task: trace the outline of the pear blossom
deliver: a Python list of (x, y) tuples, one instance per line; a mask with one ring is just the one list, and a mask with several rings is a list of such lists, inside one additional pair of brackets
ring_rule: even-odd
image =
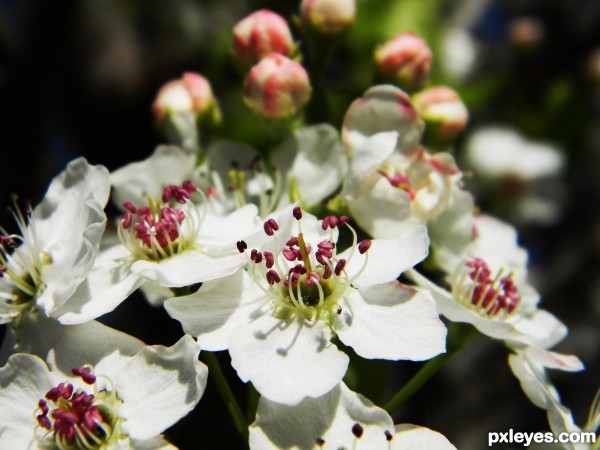
[[(356, 232), (349, 226), (347, 217), (326, 216), (321, 222), (296, 206), (264, 221), (264, 235), (250, 237), (237, 243), (238, 250), (248, 256), (249, 268), (218, 281), (206, 283), (192, 295), (173, 298), (165, 302), (166, 312), (181, 322), (185, 331), (197, 337), (203, 348), (210, 351), (229, 350), (233, 366), (243, 381), (251, 381), (259, 392), (269, 400), (289, 405), (298, 404), (304, 397), (318, 397), (330, 390), (340, 381), (347, 369), (348, 357), (331, 342), (334, 335), (364, 358), (426, 360), (445, 350), (445, 328), (435, 312), (430, 300), (395, 280), (401, 273), (423, 259), (427, 253), (428, 242), (424, 226), (414, 226), (396, 239), (357, 241)], [(352, 245), (341, 253), (337, 246), (338, 230), (345, 228), (353, 235)]]
[(42, 202), (33, 209), (28, 205), (25, 216), (20, 210), (17, 197), (13, 197), (14, 206), (13, 213), (19, 229), (19, 234), (11, 234), (0, 227), (0, 323), (14, 322), (17, 328), (23, 315), (41, 310), (46, 317), (61, 317), (61, 308), (68, 304), (76, 288), (87, 276), (94, 262), (106, 221), (103, 209), (107, 201), (109, 192), (108, 171), (102, 166), (90, 166), (85, 159), (79, 158), (69, 163), (66, 169), (52, 181)]
[(527, 252), (517, 244), (517, 233), (511, 226), (491, 217), (483, 215), (475, 218), (475, 238), (462, 254), (450, 260), (455, 263), (449, 273), (450, 292), (436, 285), (414, 271), (410, 272), (410, 276), (420, 285), (427, 289), (435, 302), (439, 313), (453, 321), (470, 323), (484, 334), (496, 339), (505, 340), (509, 345), (521, 348), (531, 345), (549, 349), (565, 337), (567, 329), (554, 315), (538, 307), (539, 293), (527, 282)]
[(250, 450), (295, 449), (336, 450), (387, 449), (428, 448), (440, 450), (456, 449), (443, 435), (423, 427), (408, 424), (394, 425), (390, 416), (363, 396), (350, 390), (343, 382), (319, 398), (308, 398), (295, 406), (291, 406), (274, 403), (263, 397), (260, 399), (255, 422), (250, 427)]
[(48, 356), (48, 363), (37, 356), (19, 353), (11, 356), (6, 365), (0, 369), (0, 447), (7, 448), (172, 448), (159, 434), (188, 413), (199, 401), (206, 387), (207, 368), (197, 360), (200, 349), (193, 339), (186, 335), (171, 347), (155, 346), (146, 347), (138, 340), (97, 323), (90, 322), (84, 325), (68, 327)]
[(425, 224), (442, 213), (446, 209), (458, 187), (461, 174), (452, 157), (446, 153), (431, 155), (422, 147), (417, 147), (403, 153), (395, 151), (398, 133), (394, 132), (382, 132), (372, 136), (356, 149), (342, 190), (342, 195), (347, 202), (350, 212), (360, 226), (372, 236), (384, 238), (391, 238), (398, 234), (406, 224), (414, 222)]
[(207, 207), (193, 203), (189, 198), (199, 190), (193, 182), (185, 181), (180, 185), (171, 185), (164, 187), (160, 198), (148, 197), (145, 204), (136, 206), (130, 202), (123, 202), (126, 211), (118, 225), (119, 243), (103, 251), (99, 256), (93, 270), (75, 293), (68, 310), (62, 310), (61, 322), (65, 324), (81, 323), (111, 311), (135, 290), (148, 281), (163, 287), (182, 287), (230, 275), (242, 267), (246, 261), (244, 256), (235, 251), (234, 233), (243, 236), (251, 234), (260, 227), (256, 206), (249, 205), (224, 216), (213, 213)]

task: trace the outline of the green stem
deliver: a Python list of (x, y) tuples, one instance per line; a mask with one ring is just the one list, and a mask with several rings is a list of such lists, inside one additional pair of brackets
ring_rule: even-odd
[(387, 412), (391, 414), (395, 411), (409, 398), (430, 378), (452, 357), (454, 353), (444, 353), (429, 361), (392, 397), (384, 407)]
[(247, 446), (249, 438), (248, 424), (242, 411), (225, 377), (218, 360), (215, 354), (210, 352), (203, 352), (202, 354), (209, 368), (209, 372), (216, 384), (218, 390), (225, 402), (238, 432)]

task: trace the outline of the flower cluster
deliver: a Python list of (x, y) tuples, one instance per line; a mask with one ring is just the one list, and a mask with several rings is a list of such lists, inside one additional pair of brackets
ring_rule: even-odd
[[(518, 245), (515, 228), (481, 212), (463, 182), (466, 177), (453, 156), (453, 146), (467, 124), (468, 112), (458, 93), (447, 86), (428, 86), (432, 53), (424, 39), (408, 31), (374, 49), (375, 70), (388, 84), (373, 85), (347, 106), (340, 130), (320, 118), (328, 108), (323, 84), (325, 58), (348, 33), (356, 17), (355, 1), (302, 1), (296, 23), (313, 61), (306, 65), (286, 19), (267, 9), (254, 12), (232, 28), (233, 59), (246, 78), (240, 81), (240, 95), (267, 136), (260, 147), (216, 138), (215, 127), (229, 118), (222, 112), (208, 79), (191, 71), (161, 87), (152, 108), (156, 123), (168, 141), (147, 158), (111, 172), (80, 157), (52, 181), (43, 201), (34, 208), (13, 199), (18, 234), (0, 228), (0, 323), (8, 324), (0, 355), (0, 447), (77, 449), (172, 448), (161, 434), (197, 406), (204, 392), (209, 369), (231, 414), (236, 429), (251, 449), (353, 449), (456, 448), (442, 435), (419, 425), (395, 424), (391, 415), (449, 356), (463, 348), (474, 335), (488, 336), (507, 347), (509, 365), (533, 404), (547, 410), (552, 431), (578, 429), (548, 377), (545, 370), (582, 371), (580, 359), (551, 350), (566, 336), (566, 326), (538, 305), (541, 298), (527, 277), (527, 251)], [(95, 321), (118, 307), (139, 289), (149, 302), (180, 323), (184, 335), (172, 346), (149, 345)], [(380, 377), (387, 391), (399, 389), (383, 409), (356, 392), (364, 381), (360, 360), (430, 361), (405, 388)], [(252, 385), (244, 415), (214, 352), (227, 351), (238, 379)], [(110, 189), (118, 216), (107, 221), (105, 209)], [(469, 153), (475, 165), (482, 157), (476, 148)], [(597, 428), (598, 406), (590, 423)]]

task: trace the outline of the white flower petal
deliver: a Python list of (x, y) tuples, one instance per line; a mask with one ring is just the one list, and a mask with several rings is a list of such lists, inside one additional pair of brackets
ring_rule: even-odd
[(393, 131), (388, 131), (375, 134), (364, 141), (362, 145), (356, 149), (352, 159), (347, 177), (344, 183), (342, 194), (348, 197), (355, 197), (365, 192), (369, 192), (373, 184), (379, 177), (376, 172), (384, 161), (393, 153), (398, 139), (398, 133)]
[(544, 348), (549, 348), (555, 345), (563, 339), (567, 335), (567, 330), (566, 326), (550, 313), (544, 310), (535, 310), (532, 314), (514, 322), (515, 329), (527, 337), (524, 341), (530, 344), (540, 346)]
[(107, 375), (112, 375), (119, 395), (123, 402), (120, 412), (125, 420), (123, 430), (135, 439), (146, 439), (156, 436), (190, 412), (200, 400), (206, 385), (208, 370), (198, 359), (199, 347), (191, 337), (186, 335), (171, 347), (155, 346), (145, 347), (117, 372), (109, 373), (106, 367)]
[(81, 323), (95, 319), (113, 310), (142, 284), (143, 280), (131, 271), (131, 263), (121, 258), (126, 250), (120, 244), (106, 252), (85, 279), (78, 287), (69, 300), (53, 312), (52, 316), (58, 319), (61, 323), (69, 325)]
[(62, 333), (53, 345), (54, 351), (49, 355), (48, 360), (52, 370), (59, 371), (68, 376), (72, 376), (71, 369), (81, 367), (87, 364), (94, 366), (94, 372), (101, 373), (109, 371), (117, 372), (139, 351), (145, 346), (143, 342), (127, 334), (111, 328), (96, 321), (92, 321), (80, 325), (63, 327)]
[(385, 177), (379, 175), (371, 190), (363, 191), (354, 198), (347, 199), (349, 209), (357, 223), (374, 238), (392, 239), (402, 234), (408, 228), (417, 223), (417, 219), (411, 216), (411, 201), (409, 195), (403, 190), (393, 187)]
[(232, 334), (229, 347), (233, 365), (242, 381), (251, 381), (259, 393), (272, 401), (289, 405), (297, 404), (306, 397), (317, 397), (323, 395), (340, 382), (346, 371), (349, 361), (349, 357), (330, 342), (331, 332), (323, 322), (308, 324), (301, 318), (294, 318), (287, 321), (278, 320), (268, 315), (264, 315), (249, 324), (238, 327)]
[(311, 449), (315, 448), (334, 449), (349, 449), (364, 450), (389, 448), (387, 433), (392, 437), (394, 433), (394, 425), (389, 415), (362, 396), (349, 390), (342, 382), (332, 390), (319, 398), (307, 398), (294, 407), (275, 403), (261, 397), (257, 411), (256, 421), (250, 427), (250, 450), (297, 449)]
[(346, 326), (336, 331), (341, 341), (355, 350), (358, 355), (370, 359), (379, 358), (393, 360), (407, 359), (412, 360), (426, 360), (445, 351), (446, 328), (439, 318), (432, 301), (420, 293), (397, 282), (391, 282), (362, 289), (347, 298), (342, 307), (342, 319)]
[(458, 264), (462, 262), (464, 253), (468, 245), (472, 241), (474, 222), (474, 204), (472, 195), (469, 192), (458, 189), (453, 189), (450, 200), (445, 210), (438, 216), (429, 221), (427, 225), (432, 247), (436, 250), (432, 253), (441, 268), (448, 273), (453, 273)]
[[(420, 225), (416, 225), (409, 228), (401, 235), (394, 239), (374, 239), (370, 248), (363, 256), (357, 252), (348, 260), (351, 248), (338, 255), (338, 259), (343, 258), (348, 259), (345, 270), (352, 277), (362, 270), (355, 284), (360, 286), (384, 283), (394, 280), (403, 272), (417, 264), (427, 256), (429, 242), (426, 228)], [(365, 263), (368, 254), (368, 259)]]
[(208, 254), (219, 252), (231, 253), (236, 251), (236, 242), (244, 239), (248, 236), (262, 229), (263, 223), (258, 215), (258, 210), (255, 205), (249, 204), (237, 209), (231, 213), (224, 216), (215, 214), (208, 212), (203, 221), (199, 236), (198, 241)]
[(449, 442), (447, 438), (440, 433), (427, 428), (410, 424), (401, 424), (395, 426), (395, 433), (391, 448), (393, 450), (420, 450), (424, 449), (447, 450), (456, 450), (456, 447)]
[(246, 257), (238, 252), (216, 257), (212, 257), (197, 250), (189, 250), (185, 252), (157, 262), (142, 260), (135, 261), (131, 267), (131, 271), (137, 275), (165, 287), (180, 287), (224, 277), (238, 271), (246, 262)]
[(35, 240), (36, 252), (47, 254), (52, 263), (43, 266), (41, 276), (46, 288), (36, 301), (48, 314), (56, 307), (64, 303), (87, 274), (93, 263), (106, 222), (106, 217), (103, 210), (109, 195), (108, 170), (102, 166), (90, 166), (83, 157), (70, 162), (66, 169), (52, 181), (42, 202), (33, 210), (30, 222), (30, 228)]
[(124, 449), (143, 450), (177, 450), (177, 447), (171, 444), (161, 437), (159, 436), (153, 438), (144, 440), (130, 440), (124, 448)]
[(131, 163), (111, 173), (110, 182), (113, 187), (112, 200), (120, 209), (125, 201), (129, 201), (138, 206), (144, 205), (148, 196), (155, 198), (161, 198), (163, 187), (174, 184), (178, 185), (191, 178), (195, 163), (195, 156), (187, 154), (177, 147), (173, 146), (159, 146), (150, 157), (142, 161)]
[(234, 274), (221, 280), (206, 283), (196, 292), (190, 295), (172, 298), (166, 301), (164, 305), (169, 315), (180, 322), (185, 332), (197, 337), (200, 344), (204, 350), (215, 351), (226, 350), (229, 344), (230, 336), (234, 329), (249, 322), (258, 315), (262, 314), (261, 308), (265, 303), (265, 294), (257, 288), (255, 284), (243, 269)]
[(18, 326), (7, 327), (0, 352), (0, 364), (4, 364), (13, 353), (27, 353), (35, 355), (41, 358), (45, 358), (49, 351), (64, 330), (63, 326), (55, 320), (47, 317), (40, 309), (35, 311), (30, 311), (20, 317)]
[(43, 398), (46, 392), (54, 385), (53, 380), (44, 362), (37, 357), (25, 354), (16, 354), (11, 357), (6, 365), (0, 369), (0, 448), (7, 449), (23, 449), (30, 448), (35, 439), (34, 431), (38, 425), (35, 418), (39, 400)]
[(302, 128), (298, 130), (273, 151), (273, 159), (276, 166), (285, 176), (284, 185), (288, 185), (288, 180), (293, 180), (300, 194), (302, 204), (309, 207), (315, 205), (332, 193), (340, 185), (348, 166), (348, 161), (336, 129), (327, 124), (321, 124)]

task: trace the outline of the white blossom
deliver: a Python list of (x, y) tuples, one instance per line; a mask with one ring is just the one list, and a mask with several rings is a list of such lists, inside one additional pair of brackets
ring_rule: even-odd
[[(357, 242), (354, 230), (346, 224), (347, 218), (326, 217), (322, 222), (294, 207), (293, 211), (287, 210), (277, 220), (269, 217), (264, 226), (267, 239), (256, 237), (238, 243), (240, 250), (250, 253), (250, 267), (222, 280), (204, 284), (195, 294), (166, 300), (165, 307), (170, 315), (181, 322), (185, 331), (197, 337), (204, 349), (215, 351), (228, 349), (232, 358), (232, 364), (243, 381), (252, 381), (258, 391), (270, 400), (291, 405), (296, 404), (306, 397), (318, 397), (333, 388), (343, 378), (349, 358), (330, 341), (336, 335), (362, 357), (369, 358), (426, 360), (445, 350), (445, 328), (439, 319), (429, 299), (396, 281), (401, 272), (413, 266), (427, 255), (428, 241), (424, 227), (416, 226), (396, 239)], [(355, 237), (351, 247), (340, 253), (337, 248), (338, 228), (347, 228)]]
[(154, 346), (147, 347), (135, 339), (93, 322), (71, 328), (56, 342), (55, 349), (48, 355), (48, 364), (36, 356), (19, 353), (12, 356), (0, 371), (0, 448), (132, 448), (136, 449), (159, 448), (174, 448), (160, 437), (161, 433), (185, 415), (197, 404), (206, 386), (207, 368), (197, 360), (200, 349), (193, 339), (186, 335), (172, 347)]

